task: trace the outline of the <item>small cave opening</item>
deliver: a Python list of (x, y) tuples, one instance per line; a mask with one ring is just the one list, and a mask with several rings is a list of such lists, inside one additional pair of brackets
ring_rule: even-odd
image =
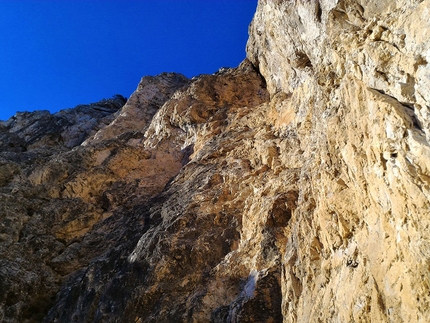
[(267, 220), (267, 224), (272, 227), (286, 227), (291, 219), (294, 211), (297, 205), (298, 195), (298, 191), (290, 191), (280, 195), (275, 199), (271, 208), (269, 212), (269, 215)]
[(297, 68), (303, 68), (303, 69), (307, 67), (312, 69), (313, 67), (311, 60), (305, 52), (300, 51), (295, 53), (295, 64)]

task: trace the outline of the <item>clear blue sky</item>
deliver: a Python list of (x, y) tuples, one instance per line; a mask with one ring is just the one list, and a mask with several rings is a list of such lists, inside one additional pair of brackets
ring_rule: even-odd
[(127, 97), (135, 90), (141, 77), (147, 75), (154, 75), (164, 72), (180, 72), (189, 77), (204, 73), (213, 73), (221, 67), (236, 67), (245, 57), (245, 47), (248, 35), (247, 30), (256, 8), (257, 0), (88, 0), (0, 0), (0, 120), (8, 119), (18, 111), (49, 110), (53, 112), (110, 97), (115, 94), (121, 94)]

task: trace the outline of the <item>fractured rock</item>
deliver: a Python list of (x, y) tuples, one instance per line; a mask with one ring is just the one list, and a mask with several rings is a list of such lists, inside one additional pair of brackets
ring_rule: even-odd
[(144, 78), (124, 107), (111, 103), (63, 112), (77, 117), (72, 120), (44, 112), (23, 114), (0, 124), (0, 217), (0, 288), (0, 319), (5, 322), (395, 322), (426, 322), (430, 316), (429, 280), (430, 228), (429, 62), (430, 1), (361, 1), (357, 0), (285, 1), (260, 0), (252, 23), (245, 61), (237, 68), (225, 68), (212, 75), (202, 75), (190, 80), (174, 72)]

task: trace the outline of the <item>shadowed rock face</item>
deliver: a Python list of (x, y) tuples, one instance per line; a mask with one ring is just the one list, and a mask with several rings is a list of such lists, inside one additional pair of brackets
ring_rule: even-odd
[[(140, 150), (149, 152), (148, 160), (158, 168), (176, 166), (169, 161), (173, 156), (178, 163), (169, 183), (164, 170), (142, 184), (141, 193), (136, 195), (137, 186), (130, 194), (134, 196), (129, 203), (129, 210), (124, 210), (123, 203), (112, 211), (113, 215), (104, 221), (115, 222), (114, 217), (121, 217), (130, 223), (128, 230), (122, 222), (115, 233), (118, 240), (104, 255), (89, 263), (88, 267), (69, 280), (45, 321), (119, 321), (132, 322), (136, 320), (157, 322), (162, 321), (209, 320), (213, 312), (224, 305), (224, 300), (217, 293), (224, 293), (224, 278), (216, 275), (216, 268), (228, 254), (236, 249), (240, 239), (241, 211), (244, 207), (244, 199), (234, 201), (233, 185), (223, 177), (235, 175), (235, 186), (249, 170), (249, 166), (226, 157), (229, 150), (235, 150), (235, 144), (229, 141), (237, 134), (235, 129), (228, 130), (231, 126), (229, 120), (239, 113), (247, 115), (256, 107), (268, 99), (263, 80), (249, 62), (244, 62), (239, 68), (226, 70), (215, 75), (204, 75), (196, 79), (187, 87), (177, 92), (156, 114), (147, 128), (142, 130), (142, 138), (137, 142), (134, 137), (131, 142)], [(234, 300), (241, 304), (253, 295), (252, 291), (242, 295), (249, 273), (245, 272), (231, 277)], [(164, 179), (166, 186), (161, 194), (145, 197), (148, 188)], [(280, 293), (279, 272), (271, 285)], [(253, 131), (242, 131), (244, 138), (249, 139), (255, 135)], [(280, 297), (271, 307), (280, 314)], [(93, 232), (88, 232), (85, 237), (93, 236)], [(220, 284), (211, 289), (210, 284)], [(241, 95), (244, 89), (247, 95)], [(225, 160), (224, 165), (218, 164)]]
[(51, 115), (48, 111), (24, 112), (19, 112), (7, 121), (0, 121), (0, 146), (1, 152), (23, 152), (29, 150), (33, 150), (37, 148), (70, 149), (81, 144), (87, 138), (91, 136), (99, 129), (112, 122), (115, 118), (115, 113), (128, 101), (120, 95), (117, 95), (112, 98), (103, 100), (99, 102), (87, 105), (81, 105), (71, 109), (67, 109)]
[[(41, 322), (60, 288), (71, 274), (86, 267), (93, 258), (104, 253), (121, 238), (133, 240), (135, 230), (145, 226), (145, 218), (136, 216), (135, 223), (130, 223), (128, 217), (135, 204), (132, 200), (139, 199), (145, 201), (159, 193), (170, 178), (177, 173), (182, 165), (181, 151), (176, 157), (165, 158), (161, 164), (157, 163), (157, 157), (135, 144), (145, 127), (144, 120), (151, 118), (167, 99), (177, 90), (190, 81), (180, 74), (166, 73), (158, 76), (143, 78), (138, 88), (128, 101), (118, 95), (111, 99), (62, 111), (52, 115), (45, 111), (30, 113), (20, 113), (1, 124), (0, 183), (0, 220), (0, 274), (1, 278), (0, 317), (2, 322)], [(101, 131), (107, 132), (122, 115), (129, 112), (140, 113), (141, 118), (119, 135), (113, 134), (101, 144), (96, 143), (90, 144)], [(155, 176), (158, 181), (147, 181)]]
[(425, 322), (429, 316), (430, 194), (429, 99), (430, 1), (277, 1), (261, 0), (251, 26), (246, 59), (238, 68), (223, 70), (189, 80), (179, 74), (167, 73), (143, 79), (127, 103), (120, 97), (50, 115), (46, 112), (22, 114), (0, 124), (0, 320), (6, 322), (408, 322)]

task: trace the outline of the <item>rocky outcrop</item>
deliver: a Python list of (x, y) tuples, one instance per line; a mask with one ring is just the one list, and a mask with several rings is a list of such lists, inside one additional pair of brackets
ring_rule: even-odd
[[(151, 155), (149, 151), (140, 148), (136, 143), (145, 125), (141, 118), (118, 135), (114, 133), (101, 144), (97, 144), (97, 136), (109, 130), (125, 114), (131, 111), (151, 117), (162, 104), (169, 98), (173, 91), (188, 83), (188, 79), (179, 74), (166, 73), (158, 76), (143, 78), (138, 88), (128, 101), (119, 96), (92, 104), (61, 111), (52, 115), (45, 111), (30, 113), (19, 113), (9, 120), (1, 124), (2, 148), (0, 155), (0, 197), (2, 202), (0, 208), (0, 263), (0, 321), (5, 322), (41, 322), (60, 287), (73, 272), (81, 270), (95, 257), (104, 253), (121, 237), (132, 236), (140, 222), (130, 224), (127, 218), (122, 218), (132, 207), (134, 198), (146, 200), (159, 193), (170, 178), (177, 173), (182, 165), (182, 156), (170, 156), (159, 163), (160, 157)], [(156, 86), (160, 86), (156, 97), (150, 93)], [(148, 180), (158, 175), (156, 182)], [(139, 101), (144, 101), (146, 105), (139, 105)], [(88, 140), (95, 142), (89, 146)]]
[(428, 30), (429, 1), (351, 1), (289, 2), (261, 1), (252, 25), (248, 51), (249, 57), (264, 75), (273, 98), (282, 93), (290, 97), (276, 106), (279, 116), (294, 116), (281, 128), (283, 132), (296, 134), (302, 153), (300, 169), (298, 206), (291, 219), (286, 251), (283, 255), (283, 316), (285, 322), (328, 321), (357, 321), (424, 322), (429, 317), (428, 274), (428, 230), (430, 209), (428, 192), (429, 142), (428, 114), (430, 105), (428, 78), (429, 74), (428, 58), (430, 46)]
[(98, 109), (95, 116), (91, 105), (66, 112), (81, 117), (61, 119), (61, 114), (33, 113), (1, 123), (0, 195), (2, 200), (0, 246), (0, 319), (6, 322), (411, 322), (424, 322), (430, 317), (429, 296), (430, 215), (429, 190), (430, 167), (429, 92), (430, 1), (361, 1), (357, 0), (283, 1), (260, 0), (250, 31), (246, 60), (236, 69), (223, 69), (212, 75), (202, 75), (190, 80), (175, 73), (143, 78), (137, 90), (122, 108)]
[[(236, 131), (229, 133), (229, 119), (243, 111), (244, 116), (268, 98), (262, 79), (249, 62), (245, 62), (237, 69), (227, 70), (215, 75), (206, 75), (194, 80), (190, 86), (176, 93), (155, 115), (139, 143), (133, 141), (140, 149), (149, 152), (154, 156), (147, 161), (159, 168), (173, 156), (183, 163), (176, 167), (178, 174), (171, 174), (172, 180), (160, 195), (151, 200), (144, 199), (144, 193), (136, 194), (135, 190), (129, 192), (135, 199), (130, 203), (127, 220), (135, 231), (134, 236), (121, 225), (117, 233), (119, 241), (101, 257), (89, 264), (88, 268), (71, 281), (47, 317), (46, 321), (120, 321), (167, 321), (184, 320), (187, 316), (206, 317), (212, 312), (204, 307), (201, 314), (196, 310), (187, 309), (187, 302), (199, 306), (205, 287), (213, 278), (210, 273), (227, 254), (238, 246), (240, 220), (237, 216), (243, 206), (243, 201), (231, 206), (231, 211), (226, 210), (230, 193), (226, 192), (228, 184), (224, 182), (218, 168), (219, 159), (224, 155), (219, 145), (226, 144), (226, 151), (232, 149), (230, 141), (236, 135)], [(164, 169), (147, 182), (152, 185), (162, 180), (168, 170)], [(234, 166), (237, 180), (241, 177), (241, 162)], [(232, 177), (233, 171), (226, 162), (226, 170)], [(221, 191), (214, 188), (221, 184)], [(114, 210), (115, 217), (121, 210)], [(74, 298), (76, 291), (80, 296)], [(247, 95), (242, 95), (245, 88)], [(111, 216), (106, 221), (113, 221)]]

